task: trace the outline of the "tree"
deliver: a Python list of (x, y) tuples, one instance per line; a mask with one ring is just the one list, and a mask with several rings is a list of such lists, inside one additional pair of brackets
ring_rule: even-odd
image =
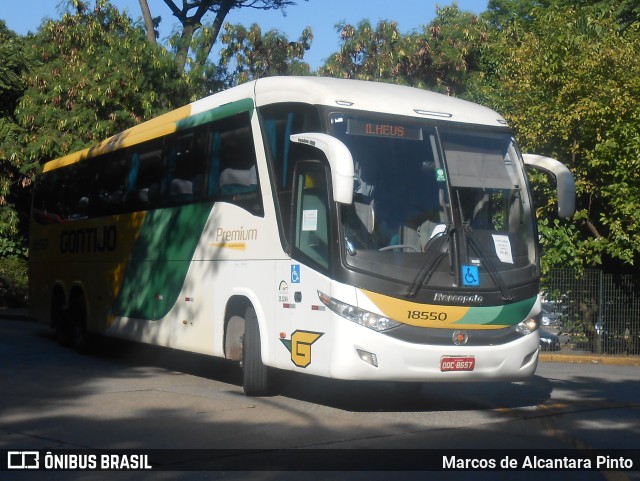
[(381, 21), (374, 29), (367, 19), (355, 26), (347, 24), (336, 25), (342, 41), (339, 53), (332, 54), (320, 71), (322, 75), (392, 82), (430, 89), (457, 96), (464, 92), (467, 78), (477, 70), (481, 51), (487, 39), (486, 24), (471, 13), (461, 12), (455, 4), (449, 7), (436, 7), (436, 18), (418, 32), (402, 35), (398, 30), (396, 22)]
[(214, 18), (211, 24), (204, 26), (197, 49), (194, 53), (195, 63), (201, 67), (206, 63), (213, 46), (217, 40), (220, 31), (227, 16), (232, 9), (251, 8), (259, 10), (283, 10), (290, 5), (295, 5), (294, 0), (195, 0), (189, 1), (183, 0), (181, 9), (177, 4), (175, 0), (163, 0), (175, 16), (179, 20), (182, 26), (182, 31), (179, 38), (175, 42), (176, 53), (175, 60), (176, 67), (179, 72), (184, 71), (192, 44), (193, 37), (197, 30), (203, 27), (203, 17), (210, 12), (214, 14)]
[(414, 78), (419, 80), (418, 86), (435, 90), (448, 94), (461, 96), (465, 93), (469, 79), (477, 74), (480, 69), (479, 61), (487, 44), (489, 27), (487, 23), (472, 13), (461, 11), (454, 3), (446, 7), (436, 7), (436, 16), (432, 22), (424, 27), (421, 34), (412, 34), (410, 38), (414, 46), (412, 50), (417, 53), (411, 59), (410, 75)]
[(397, 83), (406, 83), (401, 66), (408, 56), (406, 40), (398, 30), (396, 22), (380, 21), (374, 29), (368, 20), (363, 20), (356, 26), (344, 23), (336, 25), (342, 44), (339, 52), (335, 53), (328, 58), (324, 66), (320, 68), (319, 73), (327, 76), (366, 80), (390, 81)]
[(254, 79), (278, 75), (310, 75), (310, 66), (303, 61), (304, 54), (310, 47), (313, 36), (310, 27), (305, 28), (297, 41), (290, 41), (280, 31), (272, 30), (264, 34), (256, 23), (248, 29), (240, 25), (232, 25), (227, 23), (221, 39), (226, 46), (222, 50), (219, 64), (222, 69), (227, 70), (233, 66), (227, 85), (235, 85)]
[(31, 40), (30, 51), (34, 66), (27, 80), (27, 90), (21, 100), (17, 112), (21, 124), (28, 132), (20, 155), (36, 169), (40, 162), (83, 148), (160, 113), (190, 100), (187, 83), (172, 67), (172, 59), (164, 49), (148, 45), (144, 32), (107, 0), (95, 0), (95, 8), (91, 10), (79, 1), (76, 13), (66, 13), (60, 21), (47, 21)]
[[(23, 48), (16, 37), (0, 28), (1, 76), (12, 80), (8, 86), (2, 81), (3, 110), (0, 117), (0, 166), (2, 173), (0, 184), (0, 203), (3, 207), (0, 222), (0, 254), (10, 248), (24, 250), (30, 186), (35, 173), (39, 172), (43, 162), (86, 147), (153, 116), (189, 101), (189, 86), (186, 80), (175, 72), (171, 56), (162, 48), (151, 46), (146, 39), (144, 32), (106, 0), (96, 0), (92, 10), (87, 2), (75, 0), (69, 4), (74, 11), (66, 13), (60, 21), (46, 21), (35, 35), (22, 39)], [(12, 105), (4, 99), (15, 99)]]
[(4, 118), (8, 116), (12, 116), (17, 100), (21, 95), (24, 89), (24, 83), (22, 75), (27, 69), (27, 65), (24, 59), (24, 51), (22, 39), (16, 34), (7, 28), (5, 22), (0, 19), (0, 59), (3, 59), (0, 63), (0, 118)]
[(489, 0), (486, 11), (482, 15), (490, 24), (499, 29), (505, 28), (515, 21), (521, 23), (530, 23), (532, 19), (531, 13), (534, 8), (540, 6), (540, 2), (536, 0)]
[(561, 221), (553, 215), (553, 201), (545, 184), (537, 184), (538, 213), (545, 251), (544, 266), (581, 267), (606, 263), (615, 269), (633, 266), (640, 258), (640, 151), (640, 61), (640, 24), (636, 22), (626, 25), (619, 17), (618, 5), (612, 3), (607, 10), (597, 1), (593, 7), (554, 6), (534, 10), (530, 25), (523, 28), (517, 21), (499, 31), (486, 56), (487, 72), (483, 82), (476, 84), (475, 99), (499, 110), (515, 129), (524, 150), (549, 155), (567, 163), (576, 178), (578, 195), (576, 217), (571, 223)]
[(16, 106), (26, 87), (23, 77), (28, 69), (28, 63), (25, 59), (24, 41), (17, 35), (6, 27), (5, 21), (0, 21), (0, 173), (0, 239), (0, 257), (11, 255), (23, 255), (26, 251), (25, 245), (19, 229), (19, 215), (15, 205), (18, 200), (16, 195), (25, 179), (21, 177), (21, 171), (19, 159), (12, 153), (11, 146), (16, 144), (23, 134), (23, 130), (17, 122), (14, 113)]
[(481, 15), (494, 26), (500, 29), (505, 27), (514, 22), (518, 22), (522, 28), (531, 25), (536, 14), (536, 9), (547, 9), (553, 7), (568, 8), (566, 7), (586, 8), (603, 13), (609, 12), (614, 15), (620, 25), (624, 28), (640, 20), (640, 4), (635, 0), (489, 0), (486, 12)]

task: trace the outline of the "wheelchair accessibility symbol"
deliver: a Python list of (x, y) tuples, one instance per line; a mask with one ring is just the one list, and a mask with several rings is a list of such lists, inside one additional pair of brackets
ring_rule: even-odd
[(479, 270), (477, 266), (462, 265), (462, 277), (464, 286), (479, 286), (480, 284), (479, 274)]
[(300, 283), (300, 265), (291, 265), (291, 283)]

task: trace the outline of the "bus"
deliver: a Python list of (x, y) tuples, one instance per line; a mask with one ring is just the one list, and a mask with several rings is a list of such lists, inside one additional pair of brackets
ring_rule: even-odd
[(126, 130), (92, 147), (46, 163), (34, 186), (30, 234), (30, 316), (53, 326), (59, 340), (83, 351), (97, 334), (234, 360), (242, 365), (244, 392), (251, 397), (271, 393), (274, 370), (285, 370), (338, 379), (394, 381), (403, 386), (432, 382), (525, 380), (534, 374), (538, 361), (540, 312), (538, 232), (526, 171), (529, 166), (552, 174), (557, 182), (558, 215), (569, 218), (574, 210), (575, 187), (572, 175), (562, 163), (546, 157), (521, 154), (506, 121), (494, 111), (469, 102), (415, 88), (374, 82), (314, 77), (263, 78), (215, 94)]

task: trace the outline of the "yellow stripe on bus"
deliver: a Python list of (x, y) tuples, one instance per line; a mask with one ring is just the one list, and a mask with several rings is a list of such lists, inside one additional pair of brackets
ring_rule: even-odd
[[(359, 289), (359, 292), (363, 294), (372, 301), (385, 316), (396, 321), (415, 326), (421, 327), (444, 328), (454, 328), (459, 326), (454, 325), (463, 318), (468, 312), (471, 307), (463, 306), (431, 305), (406, 301), (392, 297), (379, 294), (369, 291)], [(481, 326), (474, 326), (474, 328), (481, 328)]]
[(58, 168), (78, 162), (84, 159), (93, 157), (134, 145), (175, 132), (177, 128), (177, 122), (190, 116), (191, 112), (191, 106), (187, 105), (176, 110), (150, 120), (111, 137), (90, 148), (64, 156), (46, 163), (42, 172), (47, 172)]

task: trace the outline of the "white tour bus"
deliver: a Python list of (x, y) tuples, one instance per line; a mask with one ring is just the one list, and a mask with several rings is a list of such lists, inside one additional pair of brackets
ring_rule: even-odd
[(540, 274), (536, 222), (525, 167), (531, 165), (557, 177), (559, 216), (572, 216), (575, 192), (572, 175), (554, 159), (521, 154), (504, 119), (494, 111), (472, 103), (418, 89), (381, 83), (311, 77), (260, 79), (211, 96), (127, 130), (91, 148), (49, 162), (35, 183), (31, 227), (30, 296), (32, 316), (55, 327), (60, 340), (84, 348), (95, 333), (241, 361), (244, 371), (244, 390), (249, 396), (268, 393), (271, 368), (347, 380), (389, 380), (401, 382), (514, 381), (532, 377), (538, 361), (540, 300), (538, 295)]

